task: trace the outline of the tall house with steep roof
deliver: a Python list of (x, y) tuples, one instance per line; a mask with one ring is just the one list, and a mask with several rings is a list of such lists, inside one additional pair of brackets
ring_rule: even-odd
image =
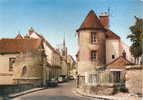
[(101, 14), (98, 18), (96, 15), (94, 11), (92, 10), (91, 10), (86, 17), (81, 25), (77, 30), (78, 38), (78, 44), (79, 50), (76, 56), (78, 61), (78, 72), (80, 75), (84, 75), (87, 72), (94, 72), (100, 68), (105, 67), (105, 66), (121, 56), (122, 56), (122, 52), (125, 51), (127, 56), (126, 57), (130, 62), (132, 58), (129, 51), (129, 47), (123, 43), (118, 35), (113, 32), (109, 29), (109, 17), (107, 13), (101, 13)]
[(78, 69), (79, 73), (85, 72), (91, 71), (89, 72), (97, 70), (100, 65), (100, 67), (104, 65), (105, 65), (106, 61), (106, 46), (105, 48), (106, 40), (106, 36), (104, 27), (92, 9), (88, 14), (78, 30), (77, 29), (78, 39), (79, 51), (78, 58), (79, 56)]

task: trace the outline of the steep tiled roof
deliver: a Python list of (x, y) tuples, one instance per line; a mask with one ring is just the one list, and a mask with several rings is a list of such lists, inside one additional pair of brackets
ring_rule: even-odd
[(106, 65), (106, 68), (109, 69), (125, 69), (125, 66), (129, 64), (133, 64), (132, 63), (122, 56), (119, 57), (110, 63)]
[(41, 43), (41, 39), (0, 39), (0, 53), (10, 53), (23, 52), (29, 49), (38, 49), (40, 47)]
[(107, 39), (120, 39), (120, 37), (110, 30), (108, 29), (106, 29), (106, 35)]
[(98, 18), (93, 10), (91, 10), (88, 14), (83, 22), (80, 27), (77, 31), (77, 32), (81, 30), (88, 29), (99, 29), (103, 28), (103, 26)]
[(103, 29), (105, 32), (107, 40), (108, 39), (119, 39), (121, 38), (109, 29), (103, 27), (106, 26), (101, 24), (106, 24), (108, 23), (103, 21), (105, 20), (102, 21), (105, 23), (101, 23), (101, 19), (100, 21), (99, 18), (98, 18), (93, 10), (91, 10), (86, 17), (83, 23), (82, 23), (80, 27), (77, 31), (78, 33), (80, 30), (93, 29)]

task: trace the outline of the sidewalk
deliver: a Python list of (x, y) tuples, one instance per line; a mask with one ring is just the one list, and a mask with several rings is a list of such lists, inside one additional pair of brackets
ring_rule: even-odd
[(93, 98), (100, 99), (104, 100), (102, 99), (109, 100), (143, 100), (143, 98), (140, 98), (136, 96), (124, 95), (118, 95), (108, 96), (96, 95), (85, 93), (81, 91), (79, 90), (81, 89), (75, 89), (75, 92), (83, 96), (92, 97)]
[(31, 89), (24, 91), (16, 93), (15, 93), (8, 95), (9, 98), (13, 98), (24, 95), (30, 93), (42, 90), (45, 88), (34, 88), (32, 89)]

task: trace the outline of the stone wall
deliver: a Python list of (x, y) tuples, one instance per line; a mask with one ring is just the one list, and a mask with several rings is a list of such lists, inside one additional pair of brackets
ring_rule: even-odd
[(105, 85), (97, 85), (93, 86), (85, 85), (84, 90), (84, 92), (91, 94), (98, 95), (111, 95), (115, 93), (116, 91), (116, 89), (111, 86)]
[(79, 82), (76, 84), (79, 84), (78, 87), (82, 92), (90, 94), (99, 95), (111, 95), (115, 93), (117, 92), (115, 91), (117, 91), (115, 87), (113, 87), (113, 85), (98, 84), (96, 85), (89, 85), (85, 83), (85, 78), (82, 76), (79, 77)]
[[(14, 79), (16, 84), (31, 84), (40, 85), (41, 83), (42, 75), (43, 69), (42, 62), (42, 58), (41, 58), (39, 53), (36, 51), (27, 51), (29, 52), (19, 55), (16, 59), (16, 61), (14, 65), (14, 69), (15, 75), (14, 73), (13, 79)], [(24, 72), (24, 67), (26, 67), (25, 71)]]
[(20, 85), (0, 85), (0, 95), (7, 95), (13, 93), (15, 93), (23, 91), (30, 89), (34, 87), (32, 84), (20, 84), (22, 85), (18, 84)]
[[(120, 91), (124, 91), (125, 89), (124, 83), (124, 79), (122, 79), (123, 77), (121, 76), (120, 78), (121, 80), (117, 82), (117, 81), (114, 80), (119, 76), (117, 76), (111, 72), (109, 71), (98, 71), (100, 72), (88, 73), (86, 74), (84, 78), (84, 76), (80, 76), (79, 78), (79, 82), (76, 84), (79, 84), (78, 87), (81, 91), (89, 94), (102, 95), (111, 95), (116, 93)], [(124, 73), (123, 71), (122, 75)]]
[(13, 77), (14, 71), (9, 71), (9, 58), (17, 58), (15, 57), (19, 54), (5, 54), (1, 55), (0, 53), (0, 85), (9, 85), (7, 84), (12, 85), (13, 83)]
[(129, 93), (143, 95), (143, 65), (136, 65), (132, 66), (128, 66), (126, 72), (126, 83), (125, 81), (126, 88), (127, 88)]

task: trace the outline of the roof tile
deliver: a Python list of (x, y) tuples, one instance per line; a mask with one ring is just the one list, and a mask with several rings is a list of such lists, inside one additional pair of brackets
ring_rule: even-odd
[(19, 52), (23, 52), (29, 49), (38, 49), (40, 47), (41, 43), (41, 39), (1, 39), (0, 42), (0, 53), (12, 53)]
[(79, 30), (86, 29), (92, 29), (97, 28), (95, 29), (99, 28), (103, 28), (103, 26), (98, 18), (93, 10), (91, 10), (88, 14), (83, 22), (80, 27), (77, 31), (78, 33)]

